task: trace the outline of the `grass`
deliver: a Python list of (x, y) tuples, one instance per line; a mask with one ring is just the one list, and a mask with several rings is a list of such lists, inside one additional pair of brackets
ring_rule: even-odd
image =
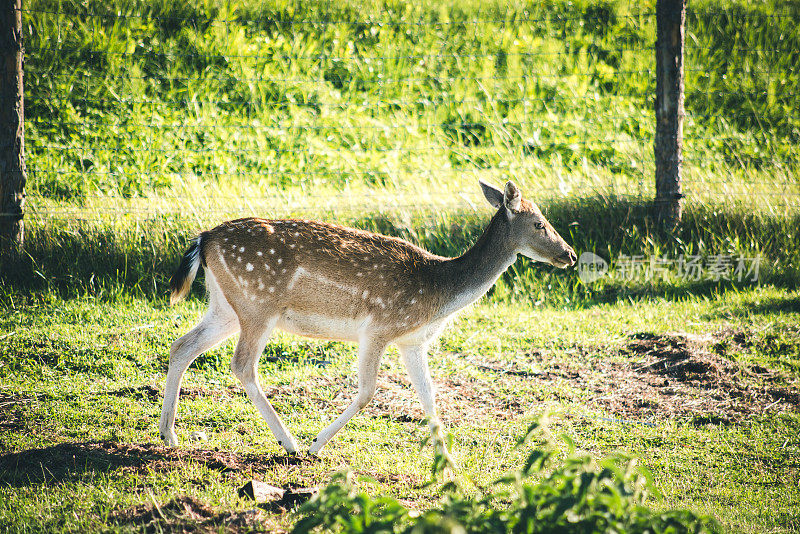
[[(432, 450), (418, 447), (427, 432), (408, 384), (392, 385), (404, 372), (393, 351), (383, 360), (382, 387), (372, 409), (357, 417), (339, 434), (320, 460), (287, 464), (274, 439), (227, 369), (232, 347), (231, 341), (203, 356), (188, 373), (177, 426), (187, 452), (176, 458), (156, 444), (160, 389), (170, 341), (199, 318), (203, 305), (196, 299), (173, 309), (137, 300), (105, 302), (82, 298), (8, 309), (1, 323), (6, 335), (0, 342), (4, 400), (12, 399), (0, 435), (5, 463), (10, 451), (21, 451), (27, 460), (16, 470), (6, 463), (3, 477), (0, 522), (8, 531), (129, 529), (135, 526), (113, 524), (118, 511), (146, 501), (150, 489), (161, 503), (183, 493), (220, 509), (240, 511), (252, 507), (235, 492), (251, 476), (280, 485), (312, 486), (325, 483), (331, 472), (347, 467), (378, 480), (366, 489), (400, 498), (421, 509), (436, 499), (437, 487), (426, 487)], [(798, 529), (798, 416), (782, 407), (735, 422), (703, 423), (702, 419), (650, 417), (655, 426), (610, 421), (618, 418), (593, 401), (599, 394), (565, 377), (541, 381), (481, 369), (475, 361), (529, 369), (532, 354), (540, 353), (539, 367), (589, 373), (599, 360), (630, 361), (618, 351), (634, 332), (744, 332), (754, 337), (752, 345), (727, 354), (733, 362), (776, 370), (779, 382), (794, 387), (800, 365), (800, 333), (797, 329), (798, 294), (772, 289), (751, 289), (712, 300), (702, 298), (599, 305), (584, 310), (530, 307), (486, 302), (465, 313), (445, 334), (430, 360), (434, 375), (444, 392), (442, 415), (455, 437), (455, 458), (463, 470), (482, 484), (521, 464), (523, 452), (512, 447), (531, 419), (547, 408), (554, 428), (572, 435), (579, 449), (601, 458), (613, 452), (633, 453), (650, 470), (663, 497), (652, 499), (651, 506), (687, 508), (714, 516), (730, 529), (747, 532), (792, 531)], [(310, 342), (280, 334), (271, 350), (300, 356), (299, 362), (262, 362), (260, 372), (278, 410), (305, 445), (354, 393), (354, 348), (348, 344)], [(201, 450), (233, 456), (235, 468), (227, 470), (202, 459)], [(262, 512), (263, 524), (289, 526), (290, 514)], [(208, 443), (185, 443), (191, 430), (207, 431)], [(75, 459), (59, 456), (58, 444), (73, 444)], [(150, 447), (145, 450), (119, 450), (126, 445)], [(37, 457), (28, 451), (44, 448), (47, 452)], [(253, 453), (260, 460), (249, 464), (244, 460)], [(448, 397), (467, 398), (466, 406)], [(313, 359), (331, 362), (320, 368)]]
[[(598, 462), (619, 452), (632, 455), (651, 471), (658, 491), (645, 503), (658, 510), (685, 508), (717, 518), (726, 530), (741, 532), (800, 532), (798, 381), (800, 377), (800, 253), (797, 249), (798, 139), (797, 3), (790, 2), (692, 2), (688, 12), (684, 181), (687, 207), (679, 230), (665, 235), (651, 224), (655, 5), (592, 0), (500, 3), (303, 2), (86, 2), (38, 0), (25, 4), (27, 145), (29, 176), (26, 248), (0, 258), (0, 530), (9, 532), (142, 531), (142, 507), (166, 503), (181, 495), (211, 509), (210, 531), (233, 521), (267, 532), (290, 528), (296, 518), (286, 509), (257, 509), (236, 492), (253, 477), (282, 486), (322, 486), (344, 467), (372, 478), (357, 487), (421, 511), (437, 502), (440, 487), (426, 485), (433, 456), (418, 406), (394, 350), (385, 357), (375, 402), (342, 430), (319, 460), (287, 459), (228, 370), (234, 339), (199, 357), (187, 374), (177, 427), (185, 446), (175, 452), (158, 445), (157, 423), (170, 343), (199, 319), (204, 307), (200, 283), (185, 304), (166, 307), (166, 283), (189, 239), (199, 230), (240, 215), (319, 218), (404, 237), (442, 255), (457, 255), (476, 240), (490, 214), (475, 182), (516, 180), (578, 253), (592, 251), (609, 262), (609, 276), (585, 285), (575, 273), (518, 260), (484, 300), (453, 322), (430, 357), (443, 419), (455, 437), (454, 456), (465, 474), (483, 484), (519, 467), (529, 451), (512, 446), (532, 421), (548, 410), (552, 433), (564, 432)], [(354, 392), (354, 346), (278, 335), (269, 344), (259, 370), (277, 409), (304, 445), (340, 411)], [(697, 256), (706, 264), (718, 256), (762, 258), (758, 282), (685, 278), (675, 269), (656, 279), (623, 276), (625, 256), (678, 259)], [(683, 376), (634, 369), (679, 356), (703, 371)], [(208, 442), (188, 442), (195, 429), (207, 432)], [(181, 521), (200, 529), (202, 514)]]

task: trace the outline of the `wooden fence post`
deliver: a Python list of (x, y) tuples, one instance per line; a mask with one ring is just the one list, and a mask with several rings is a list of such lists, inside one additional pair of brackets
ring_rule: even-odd
[(24, 238), (23, 211), (25, 196), (26, 171), (24, 157), (24, 120), (22, 60), (24, 55), (22, 37), (21, 0), (0, 0), (0, 52), (1, 56), (0, 73), (0, 250), (10, 244), (21, 246)]
[(656, 7), (657, 29), (656, 52), (656, 99), (655, 104), (656, 130), (654, 148), (655, 155), (656, 187), (655, 203), (656, 219), (663, 228), (671, 230), (679, 223), (682, 213), (681, 169), (682, 157), (682, 130), (684, 115), (684, 74), (683, 61), (686, 0), (657, 0)]

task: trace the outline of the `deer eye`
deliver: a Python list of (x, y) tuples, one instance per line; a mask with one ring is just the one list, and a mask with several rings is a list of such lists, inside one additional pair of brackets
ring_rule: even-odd
[(535, 228), (540, 229), (544, 229), (545, 226), (544, 223), (540, 222), (535, 222), (534, 224)]

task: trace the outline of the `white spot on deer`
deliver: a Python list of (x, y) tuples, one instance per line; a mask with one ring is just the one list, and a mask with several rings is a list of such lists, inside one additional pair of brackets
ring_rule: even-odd
[(293, 288), (297, 281), (302, 275), (308, 273), (303, 267), (298, 267), (293, 274), (288, 284), (287, 285), (287, 289), (291, 290)]
[(263, 257), (263, 251), (258, 251), (257, 254), (257, 256), (261, 257), (262, 255)]
[(281, 271), (282, 274), (285, 274), (287, 271), (286, 267), (285, 269), (284, 267)]
[(238, 249), (240, 250), (238, 251), (243, 253), (245, 251), (245, 247), (243, 246), (242, 246)]
[(242, 257), (240, 256), (237, 257), (237, 262), (241, 263), (242, 259)]
[(269, 250), (270, 254), (274, 254), (275, 252), (275, 250), (276, 249), (272, 248)]
[(246, 269), (248, 272), (253, 270), (254, 266), (251, 263), (247, 263), (246, 265)]
[(222, 240), (225, 242), (226, 242), (230, 239), (227, 237), (226, 237)]
[(274, 293), (275, 289), (275, 287), (274, 286), (270, 286), (268, 289), (270, 293)]
[(367, 290), (365, 290), (362, 294), (362, 299), (367, 299), (369, 295), (369, 291)]
[(296, 237), (299, 237), (300, 233), (299, 235), (299, 232), (294, 232), (294, 234), (292, 234)]
[(358, 272), (357, 274), (356, 272), (356, 276), (359, 277), (363, 277), (363, 273), (362, 272)]
[[(282, 264), (283, 261), (282, 258), (278, 258), (277, 261), (278, 264)], [(285, 273), (285, 270), (284, 271)]]
[(263, 290), (265, 286), (261, 278), (259, 278), (258, 281), (258, 288), (259, 290)]
[(417, 299), (416, 298), (412, 298), (410, 302), (411, 304), (415, 304), (417, 301)]
[(418, 291), (419, 294), (423, 294), (423, 290), (421, 287)]
[(296, 246), (297, 245), (293, 243), (288, 246), (293, 249), (296, 247)]

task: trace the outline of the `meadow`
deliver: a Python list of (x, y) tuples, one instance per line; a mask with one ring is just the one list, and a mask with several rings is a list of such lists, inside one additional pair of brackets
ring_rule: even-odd
[[(412, 3), (392, 2), (182, 2), (34, 0), (23, 6), (28, 184), (25, 248), (0, 260), (0, 530), (11, 532), (283, 531), (297, 523), (295, 506), (258, 506), (237, 492), (251, 478), (285, 488), (325, 487), (336, 473), (349, 469), (358, 492), (392, 498), (415, 515), (440, 505), (447, 483), (429, 484), (434, 458), (420, 408), (394, 348), (383, 358), (377, 398), (336, 436), (320, 458), (286, 457), (228, 369), (235, 338), (200, 356), (186, 375), (178, 415), (179, 450), (161, 446), (157, 428), (170, 343), (200, 319), (206, 302), (201, 282), (181, 305), (167, 306), (167, 283), (191, 236), (226, 219), (250, 215), (322, 219), (403, 237), (440, 255), (457, 256), (477, 239), (491, 214), (476, 182), (515, 180), (579, 254), (591, 251), (609, 262), (608, 275), (587, 284), (577, 274), (519, 259), (484, 299), (453, 321), (430, 356), (442, 420), (453, 436), (453, 454), (468, 497), (520, 466), (548, 436), (568, 435), (574, 447), (558, 440), (549, 474), (576, 451), (598, 465), (620, 453), (633, 458), (651, 474), (647, 492), (635, 496), (656, 513), (678, 508), (715, 519), (726, 532), (800, 532), (800, 251), (797, 246), (800, 145), (799, 9), (795, 2), (692, 2), (687, 16), (683, 223), (666, 233), (652, 223), (655, 4), (598, 1)], [(280, 333), (270, 341), (259, 368), (265, 390), (298, 439), (306, 445), (355, 395), (354, 345), (303, 339)], [(545, 436), (517, 447), (517, 440), (544, 414)], [(708, 269), (720, 258), (732, 263), (716, 277)], [(687, 273), (688, 259), (699, 261), (705, 271)], [(207, 441), (190, 440), (194, 431), (205, 432)], [(733, 269), (746, 260), (744, 277)]]

